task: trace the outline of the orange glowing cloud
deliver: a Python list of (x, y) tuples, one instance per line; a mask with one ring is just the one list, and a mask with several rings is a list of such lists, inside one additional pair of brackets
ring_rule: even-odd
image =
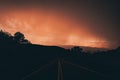
[(0, 28), (9, 32), (13, 34), (14, 33), (17, 31), (19, 31), (25, 34), (26, 38), (30, 40), (31, 42), (36, 44), (51, 45), (72, 45), (83, 46), (100, 47), (108, 47), (108, 43), (106, 43), (106, 40), (100, 37), (95, 36), (95, 35), (86, 28), (87, 25), (84, 24), (79, 22), (80, 23), (74, 22), (76, 21), (69, 16), (70, 15), (65, 14), (52, 10), (46, 10), (41, 9), (37, 10), (14, 10), (6, 12), (0, 15)]

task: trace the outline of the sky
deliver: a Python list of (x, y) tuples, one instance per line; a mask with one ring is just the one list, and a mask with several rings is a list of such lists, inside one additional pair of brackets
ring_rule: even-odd
[(120, 44), (120, 36), (119, 38), (120, 30), (120, 25), (119, 20), (120, 22), (120, 4), (119, 0), (79, 0), (81, 1), (75, 0), (26, 0), (1, 0), (0, 3), (0, 29), (4, 30), (13, 34), (18, 31), (19, 31), (25, 34), (26, 38), (35, 44), (52, 45), (57, 45), (57, 46), (61, 45), (65, 45), (86, 46), (93, 47), (106, 48), (115, 48), (119, 46)]

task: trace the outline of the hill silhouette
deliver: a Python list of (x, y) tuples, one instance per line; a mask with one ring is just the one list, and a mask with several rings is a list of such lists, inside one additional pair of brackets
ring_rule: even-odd
[[(93, 52), (102, 51), (106, 51), (110, 49), (105, 48), (99, 48), (95, 47), (83, 46), (78, 46), (82, 48), (84, 52)], [(60, 45), (60, 47), (62, 47), (66, 49), (70, 49), (74, 47), (74, 45)]]
[[(58, 76), (58, 67), (57, 62), (55, 62), (53, 65), (51, 61), (58, 61), (60, 59), (62, 63), (63, 79), (68, 80), (74, 80), (72, 79), (79, 80), (119, 80), (120, 78), (119, 76), (120, 72), (120, 48), (118, 47), (117, 49), (105, 51), (100, 51), (93, 53), (95, 54), (90, 54), (89, 52), (85, 52), (81, 50), (83, 49), (79, 47), (75, 47), (71, 49), (65, 49), (60, 47), (54, 46), (50, 46), (36, 45), (31, 43), (27, 40), (25, 38), (23, 34), (22, 35), (22, 39), (21, 37), (17, 38), (17, 42), (14, 38), (15, 38), (15, 35), (13, 36), (1, 30), (0, 35), (0, 75), (0, 80), (49, 80), (49, 79), (53, 80), (57, 80)], [(50, 63), (50, 66), (46, 66), (43, 70), (39, 71), (39, 68), (49, 63)], [(35, 73), (26, 78), (26, 76), (35, 71), (37, 70), (38, 72)], [(24, 41), (25, 39), (25, 43)]]

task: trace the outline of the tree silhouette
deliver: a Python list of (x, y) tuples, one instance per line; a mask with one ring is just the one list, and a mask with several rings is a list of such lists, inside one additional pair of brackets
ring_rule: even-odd
[(29, 43), (31, 42), (26, 39), (25, 38), (24, 34), (20, 32), (16, 32), (14, 35), (14, 41), (21, 44), (31, 44)]
[(119, 54), (120, 52), (120, 45), (117, 49), (116, 47), (116, 50)]
[(76, 46), (72, 48), (71, 51), (73, 53), (82, 53), (82, 51), (83, 49), (78, 46)]
[(9, 44), (7, 45), (12, 44), (18, 43), (19, 44), (31, 44), (29, 40), (28, 42), (27, 38), (26, 40), (24, 34), (20, 32), (16, 32), (13, 37), (10, 33), (0, 30), (0, 43), (3, 44)]
[(13, 41), (13, 36), (9, 33), (1, 30), (0, 33), (0, 41), (3, 45), (3, 42), (5, 44), (14, 42)]
[(31, 44), (31, 42), (26, 39), (25, 39), (20, 42), (23, 44)]
[(9, 38), (12, 36), (10, 33), (0, 30), (0, 39)]
[(17, 42), (22, 42), (20, 41), (24, 40), (25, 37), (23, 36), (25, 35), (20, 32), (16, 32), (14, 35), (14, 40)]

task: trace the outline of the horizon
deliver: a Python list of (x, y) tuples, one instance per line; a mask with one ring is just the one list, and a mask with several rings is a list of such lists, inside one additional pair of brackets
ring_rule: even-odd
[(118, 34), (120, 34), (119, 29), (120, 31), (119, 25), (119, 21), (118, 16), (119, 18), (119, 13), (117, 12), (119, 8), (118, 6), (119, 6), (118, 2), (117, 2), (110, 0), (109, 2), (105, 1), (65, 1), (60, 1), (58, 0), (53, 2), (48, 0), (44, 1), (23, 1), (23, 0), (16, 2), (6, 0), (0, 2), (0, 28), (6, 31), (11, 33), (12, 35), (16, 32), (18, 31), (23, 33), (29, 41), (30, 40), (33, 44), (52, 45), (58, 46), (61, 45), (67, 45), (84, 46), (102, 48), (107, 48), (112, 49), (118, 47), (120, 43), (120, 39)]

